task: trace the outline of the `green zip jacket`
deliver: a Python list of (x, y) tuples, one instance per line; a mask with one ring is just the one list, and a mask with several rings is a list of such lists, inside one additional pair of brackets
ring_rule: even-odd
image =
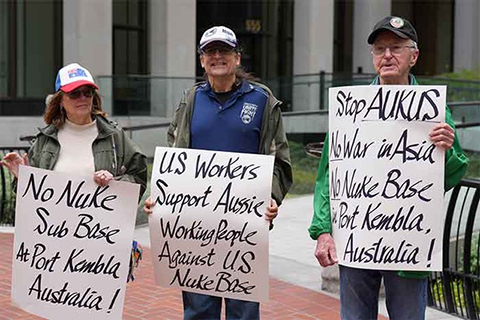
[[(92, 145), (92, 149), (94, 160), (95, 171), (106, 170), (113, 174), (116, 180), (125, 181), (141, 184), (140, 198), (146, 189), (147, 171), (146, 157), (140, 150), (125, 134), (123, 130), (114, 123), (101, 116), (95, 116), (98, 130), (98, 135)], [(40, 130), (36, 137), (35, 141), (28, 153), (29, 162), (31, 166), (52, 171), (58, 159), (60, 148), (60, 144), (58, 140), (58, 129), (53, 125), (48, 125)]]
[[(284, 129), (280, 106), (281, 102), (275, 98), (273, 94), (269, 88), (256, 82), (251, 83), (261, 87), (268, 93), (267, 108), (265, 108), (260, 135), (259, 154), (271, 155), (275, 155), (272, 185), (272, 197), (277, 203), (280, 206), (293, 181), (290, 157), (288, 143)], [(190, 148), (190, 127), (193, 110), (196, 89), (203, 83), (199, 83), (185, 91), (173, 118), (167, 133), (167, 142), (170, 147), (186, 148)]]
[[(322, 233), (331, 233), (332, 229), (330, 211), (329, 184), (329, 157), (328, 153), (329, 147), (328, 133), (324, 143), (323, 150), (320, 161), (315, 185), (314, 196), (314, 211), (311, 224), (308, 230), (311, 238), (315, 241)], [(446, 191), (454, 187), (461, 179), (465, 174), (468, 164), (468, 159), (462, 150), (456, 132), (453, 146), (445, 152), (445, 168), (444, 187)], [(428, 276), (429, 272), (419, 271), (408, 271), (410, 272), (399, 271), (399, 275), (411, 278), (422, 278)], [(449, 109), (446, 105), (445, 121), (454, 129), (456, 128)], [(414, 86), (418, 84), (414, 76), (410, 74), (410, 84)], [(372, 84), (376, 86), (379, 82), (377, 77)]]

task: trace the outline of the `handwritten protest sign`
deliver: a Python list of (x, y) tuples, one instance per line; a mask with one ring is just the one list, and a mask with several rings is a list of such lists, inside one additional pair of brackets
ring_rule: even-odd
[(136, 184), (112, 181), (105, 188), (95, 184), (91, 176), (82, 178), (31, 167), (21, 166), (18, 180), (11, 294), (13, 303), (26, 311), (50, 319), (121, 319), (131, 250), (139, 188)]
[(178, 287), (183, 290), (219, 296), (255, 301), (264, 301), (268, 299), (268, 224), (264, 216), (271, 197), (270, 193), (274, 160), (272, 156), (157, 147), (152, 174), (151, 197), (156, 203), (149, 219), (150, 233), (156, 283), (162, 286)]
[(446, 88), (442, 86), (353, 86), (332, 88), (329, 93), (329, 151), (329, 165), (330, 201), (333, 230), (337, 253), (341, 264), (356, 267), (375, 269), (410, 270), (441, 270), (443, 218), (444, 214), (444, 152), (430, 142), (429, 133), (436, 124), (445, 121)]

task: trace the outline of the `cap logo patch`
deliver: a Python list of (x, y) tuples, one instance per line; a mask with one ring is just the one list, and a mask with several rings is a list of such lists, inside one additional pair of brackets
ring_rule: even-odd
[(205, 33), (205, 37), (209, 37), (216, 33), (217, 29), (218, 28), (213, 28), (211, 29)]
[(230, 30), (222, 29), (222, 32), (228, 35), (228, 36), (233, 37), (233, 36), (232, 32), (228, 31)]
[(241, 113), (240, 117), (243, 123), (248, 124), (252, 121), (256, 113), (256, 111), (258, 107), (257, 105), (250, 103), (244, 103)]
[(390, 20), (390, 25), (395, 28), (400, 28), (404, 26), (404, 22), (403, 19), (402, 19), (398, 17), (395, 17)]
[(69, 78), (82, 77), (87, 77), (87, 76), (86, 72), (82, 69), (80, 68), (75, 68), (77, 69), (72, 69), (68, 70), (68, 76)]

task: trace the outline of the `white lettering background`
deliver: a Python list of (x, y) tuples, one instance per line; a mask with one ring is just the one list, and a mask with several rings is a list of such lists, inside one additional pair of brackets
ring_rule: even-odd
[[(21, 165), (17, 193), (12, 279), (12, 303), (29, 312), (50, 319), (121, 319), (131, 250), (139, 189), (139, 185), (130, 183), (111, 181), (107, 187), (98, 187), (91, 176), (84, 178)], [(69, 197), (63, 192), (69, 188), (71, 192)]]
[(204, 294), (255, 301), (264, 301), (268, 299), (268, 224), (264, 217), (270, 198), (274, 157), (270, 156), (185, 149), (156, 147), (151, 187), (151, 198), (157, 202), (149, 219), (150, 233), (156, 283), (162, 286), (170, 286)]
[(446, 88), (441, 86), (353, 86), (331, 88), (329, 94), (329, 150), (323, 150), (329, 153), (331, 214), (337, 254), (341, 264), (354, 267), (377, 269), (408, 270), (441, 270), (442, 254), (442, 237), (444, 218), (444, 151), (434, 147), (429, 138), (429, 133), (436, 124), (445, 121)]

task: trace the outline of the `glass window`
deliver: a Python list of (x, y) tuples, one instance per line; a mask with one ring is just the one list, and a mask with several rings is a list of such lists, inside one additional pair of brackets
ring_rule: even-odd
[[(413, 24), (417, 32), (418, 36), (420, 52), (420, 56), (413, 70), (414, 74), (432, 75), (450, 72), (453, 70), (453, 43), (454, 27), (453, 23), (454, 9), (454, 0), (432, 1), (392, 0), (392, 14), (406, 18)], [(428, 15), (428, 19), (424, 18)]]
[(0, 115), (39, 115), (43, 113), (45, 107), (44, 103), (46, 95), (53, 92), (56, 72), (61, 66), (62, 62), (63, 28), (62, 15), (62, 2), (54, 0), (28, 1), (5, 0), (0, 2), (0, 102), (1, 106)]
[[(232, 29), (236, 34), (240, 45), (243, 49), (241, 64), (249, 72), (262, 79), (284, 103), (284, 108), (288, 110), (291, 100), (291, 79), (293, 72), (293, 24), (294, 0), (231, 0), (227, 1), (197, 0), (197, 44), (205, 30), (214, 25), (224, 25)], [(203, 70), (197, 61), (197, 76), (203, 76)]]
[(113, 0), (113, 90), (114, 100), (113, 113), (116, 115), (138, 115), (149, 114), (149, 85), (147, 78), (139, 76), (149, 74), (149, 69), (147, 59), (148, 4), (146, 0)]
[(58, 39), (55, 36), (55, 26), (54, 5), (54, 1), (28, 1), (23, 7), (23, 11), (19, 17), (18, 24), (22, 24), (25, 28), (23, 34), (18, 35), (18, 44), (23, 43), (22, 48), (17, 51), (18, 61), (21, 65), (21, 72), (18, 73), (18, 89), (17, 93), (19, 97), (28, 97), (43, 98), (49, 93), (53, 92), (57, 68), (55, 66), (55, 44)]
[(9, 8), (8, 2), (0, 1), (0, 98), (8, 97), (9, 93), (9, 79), (8, 75), (9, 75), (9, 50), (10, 36), (9, 38), (10, 30), (9, 25), (10, 21), (8, 12)]

